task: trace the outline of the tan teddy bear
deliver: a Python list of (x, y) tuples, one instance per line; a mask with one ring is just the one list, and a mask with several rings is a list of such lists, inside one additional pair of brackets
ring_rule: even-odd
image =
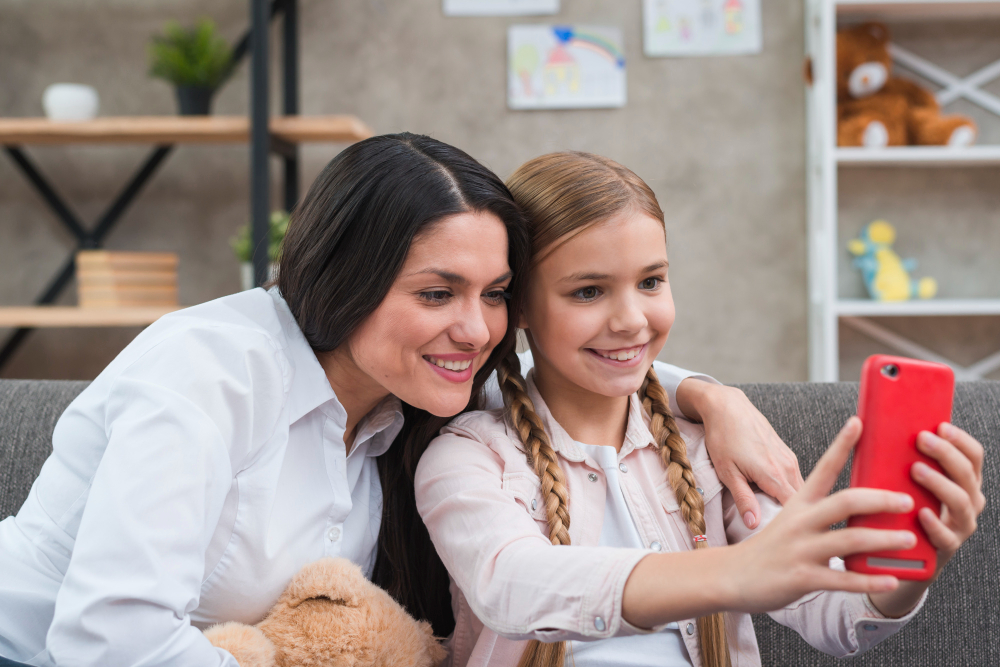
[(324, 558), (303, 568), (293, 579), (264, 620), (254, 626), (233, 622), (212, 626), (204, 632), (212, 644), (230, 652), (242, 667), (436, 667), (446, 658), (446, 652), (434, 637), (429, 623), (416, 621), (382, 589), (366, 579), (358, 566), (345, 559)]
[(868, 23), (839, 30), (837, 34), (837, 91), (838, 145), (875, 147), (909, 145), (935, 145), (968, 146), (975, 141), (976, 127), (973, 121), (965, 116), (941, 114), (940, 106), (932, 93), (912, 81), (890, 75), (892, 63), (888, 48), (889, 32), (885, 25), (878, 23)]

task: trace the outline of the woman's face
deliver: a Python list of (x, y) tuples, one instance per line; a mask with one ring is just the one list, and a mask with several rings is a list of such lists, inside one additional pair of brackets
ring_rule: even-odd
[(668, 266), (664, 230), (661, 222), (641, 212), (631, 212), (591, 226), (546, 254), (531, 272), (525, 308), (519, 325), (529, 332), (538, 383), (570, 393), (581, 390), (609, 397), (627, 396), (640, 388), (647, 371), (666, 341), (675, 313), (667, 275)]
[(473, 378), (505, 334), (507, 323), (505, 292), (512, 276), (507, 259), (508, 242), (505, 226), (495, 215), (488, 213), (462, 213), (445, 218), (433, 224), (413, 241), (402, 270), (379, 307), (355, 331), (348, 343), (352, 359), (359, 368), (387, 391), (405, 402), (439, 416), (451, 416), (464, 409), (470, 398)]

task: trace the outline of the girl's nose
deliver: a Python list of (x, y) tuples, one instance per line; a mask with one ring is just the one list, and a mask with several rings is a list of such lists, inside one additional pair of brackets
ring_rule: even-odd
[(639, 331), (646, 327), (648, 321), (643, 311), (635, 300), (631, 298), (624, 298), (617, 304), (609, 323), (610, 328), (616, 332), (629, 333)]

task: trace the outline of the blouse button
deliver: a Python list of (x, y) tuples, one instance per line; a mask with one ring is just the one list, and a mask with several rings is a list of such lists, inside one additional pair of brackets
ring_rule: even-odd
[(627, 465), (623, 462), (619, 464), (619, 468), (622, 473), (627, 473), (628, 469)]
[(699, 494), (704, 495), (704, 492), (703, 488), (699, 487), (696, 488), (698, 489), (696, 489)]
[(688, 623), (685, 628), (686, 632), (689, 636), (694, 634), (695, 627), (693, 623)]
[(595, 473), (591, 472), (590, 474), (589, 472), (588, 478), (590, 482), (596, 482), (598, 481), (598, 477)]
[(867, 631), (874, 631), (878, 629), (878, 626), (874, 624), (866, 624), (862, 627)]
[(650, 544), (650, 549), (654, 550), (652, 551), (660, 552), (662, 548), (662, 545), (657, 541), (655, 541)]
[(341, 537), (341, 532), (339, 528), (334, 527), (329, 530), (327, 535), (330, 541), (333, 542), (337, 541)]
[(597, 631), (602, 632), (606, 629), (606, 624), (602, 617), (599, 616), (594, 619), (594, 624)]
[(537, 499), (533, 499), (531, 502), (531, 508), (533, 511), (537, 509)]

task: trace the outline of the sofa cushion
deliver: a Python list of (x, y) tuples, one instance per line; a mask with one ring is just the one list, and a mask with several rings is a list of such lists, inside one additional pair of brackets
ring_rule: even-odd
[[(923, 611), (902, 631), (850, 662), (851, 666), (870, 667), (893, 665), (916, 667), (947, 665), (1000, 665), (1000, 628), (993, 605), (1000, 597), (1000, 516), (996, 501), (988, 501), (976, 534), (963, 546), (932, 588)], [(857, 383), (817, 384), (793, 383), (743, 385), (739, 386), (770, 421), (779, 435), (795, 451), (804, 474), (812, 468), (849, 416), (856, 412)], [(1000, 382), (957, 383), (952, 422), (978, 439), (986, 448), (983, 485), (987, 498), (1000, 482)], [(763, 665), (807, 667), (831, 666), (844, 664), (811, 648), (797, 634), (762, 615), (753, 616)], [(849, 474), (845, 469), (838, 482), (837, 489), (847, 487)]]
[(1, 380), (0, 385), (0, 519), (16, 513), (27, 496), (33, 482), (52, 449), (51, 438), (56, 421), (72, 400), (87, 386), (86, 382), (9, 380)]

